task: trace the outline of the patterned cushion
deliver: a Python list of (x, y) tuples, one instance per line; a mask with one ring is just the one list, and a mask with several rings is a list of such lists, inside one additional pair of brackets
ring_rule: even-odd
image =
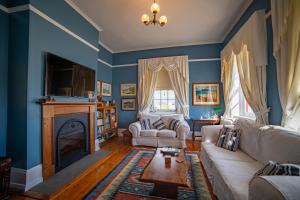
[(255, 178), (259, 176), (267, 176), (276, 175), (293, 176), (300, 176), (300, 167), (299, 165), (291, 164), (280, 164), (276, 162), (272, 161), (268, 161), (270, 162), (261, 169), (256, 172), (250, 182)]
[(239, 129), (231, 128), (224, 126), (223, 129), (220, 130), (219, 137), (216, 146), (232, 151), (237, 151), (239, 145), (240, 135), (240, 131)]
[(151, 129), (150, 120), (151, 119), (141, 119), (140, 121), (142, 129), (143, 130), (150, 130)]
[(167, 128), (166, 127), (162, 120), (160, 119), (158, 120), (152, 124), (155, 129), (160, 130)]
[(170, 122), (169, 129), (172, 130), (176, 131), (180, 124), (180, 120), (174, 119)]

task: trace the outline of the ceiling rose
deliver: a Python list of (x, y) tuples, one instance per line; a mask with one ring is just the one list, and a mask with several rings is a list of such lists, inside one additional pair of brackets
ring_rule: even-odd
[(146, 25), (152, 24), (154, 25), (159, 24), (160, 26), (164, 26), (167, 22), (167, 17), (165, 16), (161, 16), (158, 21), (156, 15), (160, 12), (160, 8), (159, 4), (156, 3), (155, 0), (154, 1), (154, 3), (152, 4), (150, 9), (153, 14), (153, 19), (150, 20), (150, 18), (148, 14), (143, 14), (141, 18), (142, 22)]

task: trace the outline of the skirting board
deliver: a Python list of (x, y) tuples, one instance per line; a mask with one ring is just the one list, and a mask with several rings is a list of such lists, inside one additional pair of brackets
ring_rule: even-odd
[(41, 164), (27, 170), (18, 168), (12, 168), (11, 173), (11, 180), (10, 185), (13, 190), (23, 191), (27, 191), (36, 185), (42, 182), (43, 182), (42, 173), (42, 164)]

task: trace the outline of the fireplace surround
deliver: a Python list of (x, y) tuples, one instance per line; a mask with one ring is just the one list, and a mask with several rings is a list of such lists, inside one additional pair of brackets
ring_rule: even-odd
[(95, 146), (94, 136), (94, 132), (96, 104), (91, 102), (47, 102), (42, 104), (42, 130), (43, 174), (43, 178), (46, 179), (74, 162), (91, 153), (94, 153)]

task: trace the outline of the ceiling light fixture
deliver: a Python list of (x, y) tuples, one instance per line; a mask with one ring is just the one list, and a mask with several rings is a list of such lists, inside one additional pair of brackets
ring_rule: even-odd
[(160, 12), (160, 8), (159, 4), (156, 3), (155, 0), (154, 1), (154, 2), (151, 6), (151, 11), (153, 14), (153, 19), (150, 20), (150, 19), (149, 15), (146, 14), (142, 15), (141, 19), (144, 24), (147, 25), (152, 24), (154, 25), (159, 24), (160, 26), (164, 26), (167, 22), (167, 17), (165, 16), (161, 16), (158, 21), (156, 17), (156, 15)]

